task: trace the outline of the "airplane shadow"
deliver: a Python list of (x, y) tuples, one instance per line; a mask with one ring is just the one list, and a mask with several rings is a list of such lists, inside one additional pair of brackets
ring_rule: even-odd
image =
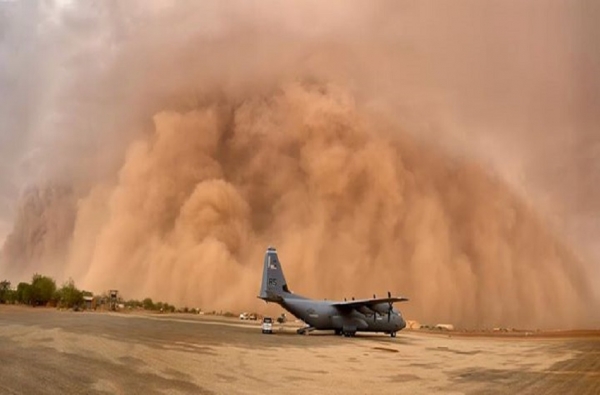
[(380, 333), (358, 333), (352, 337), (346, 337), (338, 335), (331, 331), (313, 331), (308, 334), (299, 334), (294, 330), (281, 330), (277, 329), (273, 331), (273, 335), (286, 337), (300, 337), (309, 338), (313, 337), (320, 338), (335, 338), (344, 339), (352, 341), (367, 341), (365, 340), (375, 341), (384, 344), (411, 344), (415, 342), (415, 340), (411, 338), (405, 338), (399, 333), (395, 339), (386, 334)]

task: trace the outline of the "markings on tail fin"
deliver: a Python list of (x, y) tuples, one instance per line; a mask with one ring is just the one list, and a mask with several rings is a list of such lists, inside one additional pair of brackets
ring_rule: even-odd
[(275, 270), (279, 267), (277, 267), (277, 262), (278, 264), (276, 257), (273, 256), (269, 256), (269, 261), (268, 268), (271, 270)]

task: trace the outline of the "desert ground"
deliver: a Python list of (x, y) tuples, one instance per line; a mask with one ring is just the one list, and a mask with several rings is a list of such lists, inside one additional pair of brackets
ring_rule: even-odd
[(600, 394), (600, 332), (588, 332), (526, 336), (495, 336), (447, 332), (401, 331), (395, 339), (385, 335), (367, 334), (348, 339), (323, 332), (304, 336), (295, 334), (294, 325), (276, 326), (274, 335), (262, 335), (258, 323), (206, 316), (182, 314), (162, 315), (59, 311), (55, 309), (12, 306), (0, 306), (0, 394), (328, 394), (511, 394)]

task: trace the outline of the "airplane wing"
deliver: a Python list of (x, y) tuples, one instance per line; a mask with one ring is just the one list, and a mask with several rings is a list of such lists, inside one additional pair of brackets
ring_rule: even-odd
[(355, 309), (361, 307), (371, 307), (382, 304), (400, 302), (409, 301), (409, 298), (405, 297), (388, 297), (386, 298), (379, 298), (363, 299), (347, 301), (336, 302), (331, 305), (343, 309)]

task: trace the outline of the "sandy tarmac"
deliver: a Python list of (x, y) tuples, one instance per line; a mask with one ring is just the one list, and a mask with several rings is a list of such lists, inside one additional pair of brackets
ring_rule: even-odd
[(296, 335), (293, 327), (276, 328), (276, 334), (263, 336), (257, 323), (187, 314), (155, 315), (58, 311), (54, 309), (7, 306), (0, 306), (0, 394), (329, 394), (515, 394), (600, 394), (600, 335), (596, 332), (585, 336), (517, 337), (494, 337), (423, 333), (418, 331), (401, 331), (395, 339), (388, 336), (370, 334), (348, 339), (324, 332), (306, 336)]

